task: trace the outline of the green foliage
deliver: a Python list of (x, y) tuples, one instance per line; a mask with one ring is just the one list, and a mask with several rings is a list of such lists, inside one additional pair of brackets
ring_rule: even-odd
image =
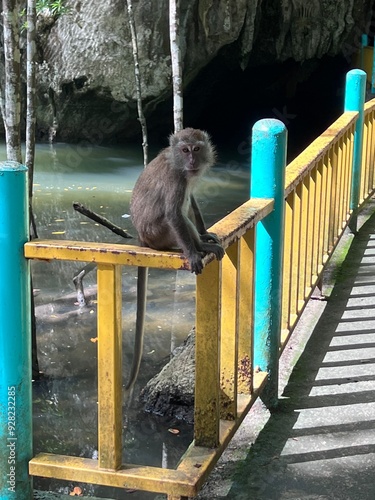
[[(65, 4), (65, 0), (36, 0), (36, 15), (49, 16), (55, 20), (62, 15), (68, 13), (69, 11)], [(20, 17), (22, 22), (21, 27), (22, 32), (27, 29), (27, 21), (25, 21), (26, 15), (26, 10), (25, 8), (20, 11)]]
[(36, 8), (37, 14), (41, 13), (44, 10), (48, 10), (51, 14), (53, 16), (56, 18), (63, 14), (67, 13), (68, 9), (65, 5), (65, 1), (63, 0), (37, 0), (36, 3)]

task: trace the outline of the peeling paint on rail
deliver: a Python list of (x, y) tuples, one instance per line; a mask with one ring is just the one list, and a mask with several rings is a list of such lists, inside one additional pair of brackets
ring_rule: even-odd
[[(36, 239), (25, 244), (25, 257), (30, 259), (47, 260), (64, 260), (133, 266), (180, 270), (190, 270), (189, 264), (183, 253), (176, 251), (159, 251), (148, 248), (133, 245), (75, 241), (67, 240), (40, 240)], [(273, 200), (251, 199), (232, 212), (214, 225), (208, 231), (216, 233), (225, 248), (241, 237), (259, 221), (268, 215), (273, 210)], [(205, 258), (206, 264), (212, 260), (214, 256), (210, 255)]]

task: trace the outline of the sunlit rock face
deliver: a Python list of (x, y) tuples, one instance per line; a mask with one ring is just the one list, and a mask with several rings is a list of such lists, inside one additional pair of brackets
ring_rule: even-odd
[[(126, 3), (122, 0), (67, 0), (68, 12), (55, 20), (45, 12), (39, 18), (38, 81), (38, 135), (40, 139), (56, 138), (62, 140), (86, 140), (97, 143), (111, 138), (120, 140), (134, 137), (140, 132), (137, 117), (133, 53)], [(184, 82), (185, 87), (194, 81), (198, 74), (221, 54), (221, 64), (230, 68), (239, 67), (244, 70), (250, 65), (275, 64), (291, 59), (300, 62), (328, 55), (344, 54), (349, 59), (358, 48), (359, 35), (368, 29), (372, 0), (223, 0), (181, 0), (180, 27)], [(133, 10), (136, 24), (142, 87), (146, 116), (152, 119), (155, 113), (160, 113), (160, 104), (170, 99), (172, 90), (168, 16), (169, 2), (165, 0), (155, 1), (139, 0), (134, 2)], [(203, 81), (201, 91), (203, 96), (207, 91), (207, 85)], [(171, 112), (165, 120), (173, 120)]]

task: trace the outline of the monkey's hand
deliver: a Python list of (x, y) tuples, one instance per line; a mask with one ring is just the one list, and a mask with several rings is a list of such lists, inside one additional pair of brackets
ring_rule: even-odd
[(201, 274), (203, 269), (203, 265), (202, 258), (204, 254), (197, 252), (197, 253), (188, 258), (190, 264), (191, 272), (197, 274), (195, 275)]
[[(224, 248), (218, 243), (212, 243), (211, 235), (214, 233), (207, 234), (211, 241), (205, 242), (201, 240), (200, 248), (201, 252), (198, 252), (188, 257), (190, 265), (191, 272), (197, 274), (201, 274), (203, 269), (203, 265), (202, 258), (209, 253), (213, 253), (217, 259), (217, 260), (221, 260), (224, 256), (225, 252)], [(214, 235), (216, 238), (218, 236)]]
[(215, 233), (210, 232), (206, 232), (206, 233), (200, 235), (200, 238), (202, 242), (213, 243), (220, 244), (220, 241), (218, 237)]
[(202, 253), (198, 252), (195, 254), (189, 257), (189, 261), (191, 269), (191, 272), (197, 274), (195, 275), (201, 274), (204, 266), (203, 265), (202, 258), (209, 253), (213, 253), (216, 259), (220, 261), (224, 256), (225, 252), (224, 248), (218, 243), (206, 242), (202, 242), (201, 247)]
[(217, 243), (213, 243), (207, 242), (209, 243), (202, 243), (201, 246), (202, 250), (207, 254), (212, 253), (215, 255), (216, 259), (220, 261), (224, 256), (225, 252), (224, 248), (219, 244)]

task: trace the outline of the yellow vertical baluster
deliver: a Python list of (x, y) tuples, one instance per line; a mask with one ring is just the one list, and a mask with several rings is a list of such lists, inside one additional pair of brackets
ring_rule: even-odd
[(369, 134), (369, 119), (368, 115), (364, 117), (363, 137), (362, 152), (361, 174), (360, 195), (360, 204), (367, 198), (368, 190), (369, 166), (368, 162), (368, 158), (369, 150), (368, 152)]
[(370, 149), (369, 164), (370, 171), (369, 190), (370, 193), (373, 190), (375, 186), (374, 181), (375, 176), (374, 175), (375, 147), (374, 132), (374, 125), (375, 113), (373, 110), (370, 114), (369, 123), (369, 145)]
[(239, 251), (240, 247), (237, 240), (237, 242), (228, 247), (222, 262), (222, 305), (221, 328), (221, 417), (225, 419), (234, 420), (237, 414), (237, 377), (238, 355), (238, 330), (237, 326), (238, 310), (238, 273)]
[(362, 203), (366, 197), (367, 177), (368, 173), (367, 164), (367, 154), (368, 132), (368, 117), (364, 115), (363, 132), (362, 152), (361, 161), (361, 171), (360, 188), (359, 203)]
[(196, 370), (195, 393), (195, 415), (194, 436), (196, 445), (212, 448), (217, 446), (219, 442), (219, 408), (220, 386), (219, 356), (220, 348), (220, 337), (221, 277), (221, 263), (215, 260), (205, 267), (202, 274), (197, 276), (196, 299)]
[(301, 235), (300, 231), (301, 223), (301, 208), (302, 188), (301, 183), (296, 186), (293, 197), (293, 230), (292, 243), (293, 241), (292, 249), (291, 272), (290, 295), (290, 327), (293, 327), (298, 317), (298, 279), (299, 275), (298, 271), (299, 265), (299, 256), (301, 240), (300, 241)]
[(369, 112), (368, 119), (368, 123), (367, 146), (367, 164), (368, 174), (367, 195), (371, 194), (373, 187), (373, 174), (374, 170), (373, 161), (374, 160), (373, 155), (373, 122), (374, 114)]
[(121, 300), (121, 266), (106, 264), (98, 264), (98, 400), (99, 404), (98, 415), (99, 467), (116, 469), (121, 465), (122, 453), (122, 327)]
[(323, 254), (322, 250), (323, 240), (324, 214), (325, 202), (323, 184), (323, 161), (324, 160), (320, 159), (317, 165), (316, 170), (316, 200), (315, 204), (316, 210), (314, 254), (312, 272), (317, 276), (319, 276), (322, 270), (322, 262)]
[(335, 184), (334, 170), (330, 153), (328, 151), (327, 156), (328, 178), (328, 182), (327, 186), (328, 190), (327, 203), (327, 216), (328, 214), (327, 223), (327, 232), (328, 230), (327, 239), (327, 254), (330, 255), (333, 245), (333, 234), (334, 210), (335, 208), (333, 204)]
[(322, 186), (324, 198), (323, 217), (324, 220), (323, 225), (323, 240), (322, 244), (323, 262), (325, 263), (327, 259), (329, 244), (329, 222), (330, 192), (331, 172), (329, 156), (327, 153), (324, 158), (322, 174), (323, 186)]
[(238, 331), (238, 375), (237, 379), (238, 389), (238, 393), (250, 395), (253, 391), (253, 339), (254, 309), (254, 253), (255, 231), (252, 227), (245, 235), (241, 237), (239, 243), (240, 247), (239, 254), (239, 284)]
[(316, 264), (317, 260), (317, 254), (319, 233), (320, 213), (321, 209), (320, 200), (320, 194), (318, 186), (317, 163), (311, 171), (310, 194), (310, 201), (309, 208), (310, 214), (313, 214), (311, 222), (311, 226), (310, 230), (311, 234), (311, 240), (308, 248), (307, 267), (308, 271), (305, 294), (306, 299), (311, 293), (317, 281), (317, 268)]
[(315, 184), (316, 180), (315, 169), (314, 167), (305, 181), (308, 191), (308, 200), (306, 218), (306, 249), (305, 266), (303, 286), (304, 286), (300, 293), (300, 297), (299, 312), (304, 306), (305, 302), (305, 298), (309, 295), (312, 281), (312, 256), (314, 241), (315, 216), (316, 218), (315, 209), (316, 211), (315, 202)]
[(371, 194), (373, 187), (373, 173), (374, 167), (373, 169), (372, 142), (373, 144), (372, 132), (373, 128), (372, 127), (373, 123), (372, 122), (373, 114), (368, 112), (367, 119), (367, 128), (368, 126), (367, 135), (366, 147), (367, 151), (367, 164), (368, 172), (367, 195)]
[(291, 276), (292, 272), (292, 254), (294, 246), (293, 241), (293, 219), (294, 191), (292, 191), (287, 198), (285, 206), (285, 217), (284, 240), (284, 249), (283, 272), (282, 310), (282, 330), (289, 330), (290, 326), (291, 302), (291, 290), (292, 280)]
[(349, 150), (347, 169), (347, 182), (346, 191), (347, 203), (346, 201), (347, 207), (347, 220), (349, 220), (351, 212), (350, 207), (350, 198), (352, 178), (352, 167), (353, 163), (354, 145), (354, 123), (348, 135), (348, 152)]
[(347, 143), (345, 138), (346, 134), (345, 134), (338, 140), (338, 150), (337, 173), (337, 193), (336, 198), (337, 208), (336, 231), (336, 235), (341, 234), (341, 231), (344, 225), (343, 222), (343, 207), (344, 191), (343, 191), (345, 175), (345, 163), (347, 155)]
[(352, 166), (353, 144), (352, 140), (353, 132), (352, 128), (347, 131), (347, 139), (346, 137), (347, 145), (347, 149), (346, 168), (345, 175), (344, 198), (344, 210), (345, 220), (348, 221), (350, 214), (350, 198), (351, 180)]
[(329, 153), (330, 157), (332, 166), (332, 174), (331, 193), (330, 222), (331, 220), (330, 231), (331, 233), (330, 238), (331, 244), (330, 249), (332, 249), (335, 243), (336, 239), (338, 223), (338, 168), (339, 146), (336, 142), (334, 146)]
[(299, 257), (297, 266), (298, 266), (297, 298), (296, 309), (297, 314), (299, 313), (304, 304), (306, 276), (306, 262), (309, 243), (311, 238), (311, 234), (309, 230), (310, 226), (311, 214), (309, 214), (309, 201), (310, 195), (309, 191), (311, 182), (309, 176), (306, 176), (301, 184), (301, 208), (300, 231), (300, 242), (298, 248), (293, 251), (298, 251)]
[(344, 171), (343, 194), (343, 200), (342, 215), (343, 221), (347, 222), (349, 217), (349, 211), (350, 213), (349, 206), (350, 194), (351, 166), (352, 150), (351, 136), (352, 132), (350, 129), (345, 136), (346, 145), (346, 157), (344, 160), (344, 165), (345, 169)]

